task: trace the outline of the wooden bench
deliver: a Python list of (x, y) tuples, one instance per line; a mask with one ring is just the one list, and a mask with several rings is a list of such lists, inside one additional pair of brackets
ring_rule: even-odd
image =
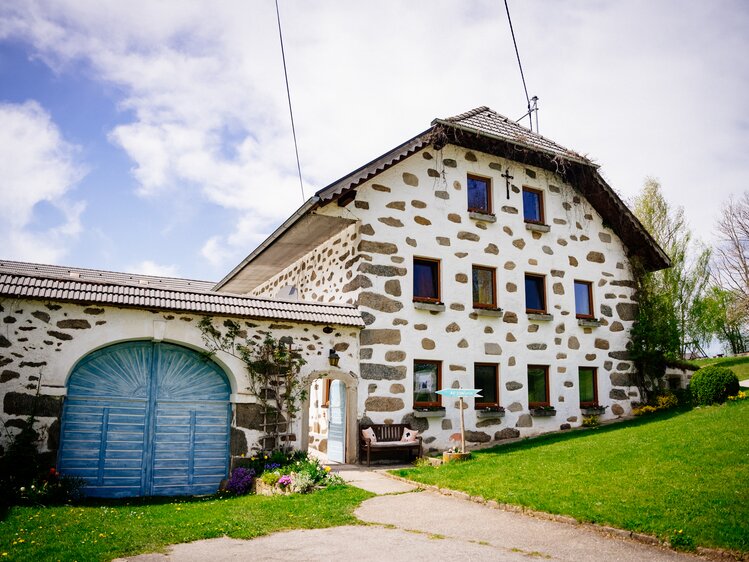
[[(416, 458), (422, 457), (422, 437), (418, 436), (416, 441), (410, 442), (401, 441), (405, 429), (411, 429), (407, 424), (359, 424), (360, 458), (361, 463), (365, 454), (366, 454), (367, 465), (370, 466), (371, 458), (372, 453), (393, 452), (405, 452), (407, 461), (411, 456), (411, 452), (416, 452)], [(376, 443), (371, 443), (369, 439), (365, 439), (362, 435), (362, 431), (368, 428), (372, 428), (377, 439)]]

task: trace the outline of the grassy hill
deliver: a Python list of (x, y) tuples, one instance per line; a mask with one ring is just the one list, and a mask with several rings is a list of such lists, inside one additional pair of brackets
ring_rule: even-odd
[(681, 413), (671, 412), (591, 430), (545, 436), (475, 453), (472, 462), (399, 470), (397, 474), (425, 483), (463, 491), (475, 496), (553, 513), (570, 515), (578, 519), (656, 535), (663, 539), (685, 541), (694, 545), (749, 551), (749, 399), (720, 406), (704, 407)]
[(709, 358), (691, 361), (701, 367), (712, 365), (716, 365), (732, 369), (736, 374), (740, 381), (749, 380), (749, 355), (747, 356), (724, 357), (718, 358)]

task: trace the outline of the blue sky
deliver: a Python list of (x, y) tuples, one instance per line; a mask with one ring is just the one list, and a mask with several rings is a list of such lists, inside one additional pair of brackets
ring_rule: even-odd
[[(9, 0), (0, 6), (0, 236), (5, 242), (0, 258), (218, 280), (301, 203), (272, 1), (108, 2)], [(683, 205), (695, 234), (709, 244), (722, 202), (745, 191), (749, 174), (749, 123), (742, 106), (749, 97), (749, 3), (738, 1), (509, 1), (530, 93), (540, 97), (540, 133), (597, 160), (610, 183), (627, 200), (635, 195), (648, 175), (659, 178), (671, 203)], [(525, 111), (525, 101), (502, 2), (423, 1), (374, 3), (280, 0), (306, 196), (426, 128), (434, 117), (447, 117), (483, 104), (516, 119)]]

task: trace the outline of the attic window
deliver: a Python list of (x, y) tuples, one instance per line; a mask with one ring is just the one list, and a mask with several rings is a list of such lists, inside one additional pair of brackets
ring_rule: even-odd
[(544, 224), (545, 221), (543, 205), (543, 192), (539, 190), (525, 187), (523, 189), (523, 209), (524, 219), (526, 223)]
[(486, 214), (492, 214), (491, 186), (491, 180), (488, 178), (484, 178), (472, 175), (468, 175), (467, 179), (468, 207), (468, 211)]

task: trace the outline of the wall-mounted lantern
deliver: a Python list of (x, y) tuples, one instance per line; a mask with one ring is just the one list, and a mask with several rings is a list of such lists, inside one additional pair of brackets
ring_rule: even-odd
[(336, 352), (334, 349), (330, 349), (329, 352), (329, 358), (328, 356), (330, 366), (334, 367), (338, 367), (339, 363), (340, 357)]

